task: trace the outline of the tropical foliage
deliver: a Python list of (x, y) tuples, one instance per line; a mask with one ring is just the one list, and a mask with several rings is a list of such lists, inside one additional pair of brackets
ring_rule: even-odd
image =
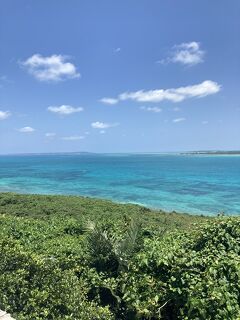
[(77, 197), (22, 195), (3, 193), (0, 198), (0, 308), (9, 312), (19, 320), (58, 319), (183, 319), (210, 319), (240, 319), (240, 217), (225, 217), (207, 218), (175, 213), (165, 213), (161, 211), (154, 211), (135, 205), (120, 205), (107, 201)]

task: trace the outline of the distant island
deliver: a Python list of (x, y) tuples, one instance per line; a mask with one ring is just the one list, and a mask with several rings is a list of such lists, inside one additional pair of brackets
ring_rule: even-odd
[(204, 151), (204, 150), (202, 151), (193, 151), (185, 152), (181, 152), (181, 154), (188, 155), (194, 155), (198, 154), (203, 155), (240, 155), (240, 150), (225, 151), (221, 150), (210, 150)]

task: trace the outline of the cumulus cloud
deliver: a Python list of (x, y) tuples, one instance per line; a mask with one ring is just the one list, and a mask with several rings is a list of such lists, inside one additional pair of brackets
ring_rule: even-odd
[(111, 127), (115, 127), (119, 125), (118, 123), (107, 123), (96, 121), (98, 122), (95, 122), (91, 123), (92, 128), (97, 129), (106, 129)]
[(57, 114), (64, 115), (69, 115), (75, 113), (80, 112), (84, 110), (82, 107), (75, 107), (68, 105), (62, 105), (60, 106), (50, 106), (46, 109), (49, 111)]
[(162, 111), (162, 109), (158, 107), (147, 107), (144, 106), (140, 107), (140, 109), (146, 111), (156, 113), (158, 113)]
[(171, 58), (172, 62), (179, 63), (186, 65), (192, 66), (200, 63), (204, 61), (203, 60), (205, 53), (204, 51), (200, 49), (200, 43), (196, 42), (190, 42), (188, 43), (183, 43), (174, 47), (175, 49), (172, 59)]
[(117, 103), (118, 103), (118, 99), (113, 98), (109, 98), (105, 97), (101, 99), (100, 98), (100, 102), (104, 103), (105, 104), (113, 105)]
[(175, 88), (167, 89), (163, 89), (144, 91), (142, 90), (134, 92), (127, 92), (123, 93), (119, 96), (120, 100), (129, 100), (127, 99), (134, 100), (140, 102), (160, 102), (164, 100), (168, 100), (174, 102), (180, 102), (188, 98), (196, 97), (197, 98), (204, 97), (216, 93), (220, 90), (220, 86), (215, 82), (207, 80), (199, 84), (190, 86)]
[(8, 111), (1, 111), (0, 109), (0, 120), (4, 120), (11, 116), (11, 113)]
[(118, 96), (117, 101), (133, 100), (139, 102), (154, 102), (158, 103), (166, 100), (177, 103), (190, 98), (201, 98), (210, 95), (214, 94), (220, 91), (221, 87), (218, 83), (210, 80), (206, 80), (201, 83), (196, 85), (187, 86), (183, 87), (166, 89), (158, 89), (146, 91), (142, 90), (137, 91), (133, 92), (124, 92)]
[(186, 118), (177, 118), (172, 120), (174, 121), (172, 122), (176, 123), (181, 122), (186, 120)]
[(82, 140), (86, 138), (84, 136), (80, 136), (76, 135), (77, 136), (70, 136), (62, 137), (62, 140), (69, 141), (71, 141)]
[(29, 126), (25, 126), (27, 127), (23, 127), (17, 130), (20, 132), (23, 133), (31, 133), (35, 131), (35, 129)]
[(59, 55), (53, 55), (45, 57), (39, 54), (35, 54), (24, 61), (20, 64), (27, 69), (29, 73), (33, 75), (37, 80), (51, 82), (55, 82), (68, 79), (79, 78), (80, 74), (73, 63), (67, 62), (68, 58), (67, 56)]
[(178, 63), (189, 66), (193, 66), (203, 62), (204, 60), (205, 50), (204, 52), (201, 48), (201, 44), (198, 42), (192, 41), (194, 42), (183, 43), (173, 46), (170, 56), (164, 59), (157, 61), (157, 63), (165, 64), (172, 63)]

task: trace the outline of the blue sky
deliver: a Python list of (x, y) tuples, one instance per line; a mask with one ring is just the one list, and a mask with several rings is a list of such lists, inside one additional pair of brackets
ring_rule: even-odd
[(1, 0), (0, 8), (0, 153), (87, 151), (92, 152), (155, 152), (218, 149), (240, 149), (240, 42), (239, 38), (240, 24), (240, 1), (208, 0), (197, 1), (187, 0), (178, 1), (166, 0), (133, 0), (129, 1), (91, 0), (45, 0), (41, 1), (25, 0)]

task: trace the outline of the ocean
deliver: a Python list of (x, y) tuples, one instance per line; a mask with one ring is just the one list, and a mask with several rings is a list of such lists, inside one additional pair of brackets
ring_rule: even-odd
[(9, 191), (23, 193), (78, 195), (108, 199), (123, 203), (136, 203), (152, 208), (195, 214), (214, 215), (223, 212), (227, 215), (233, 215), (240, 214), (240, 156), (223, 155), (188, 155), (166, 154), (95, 154), (82, 153), (78, 154), (52, 154), (0, 156), (0, 192)]

